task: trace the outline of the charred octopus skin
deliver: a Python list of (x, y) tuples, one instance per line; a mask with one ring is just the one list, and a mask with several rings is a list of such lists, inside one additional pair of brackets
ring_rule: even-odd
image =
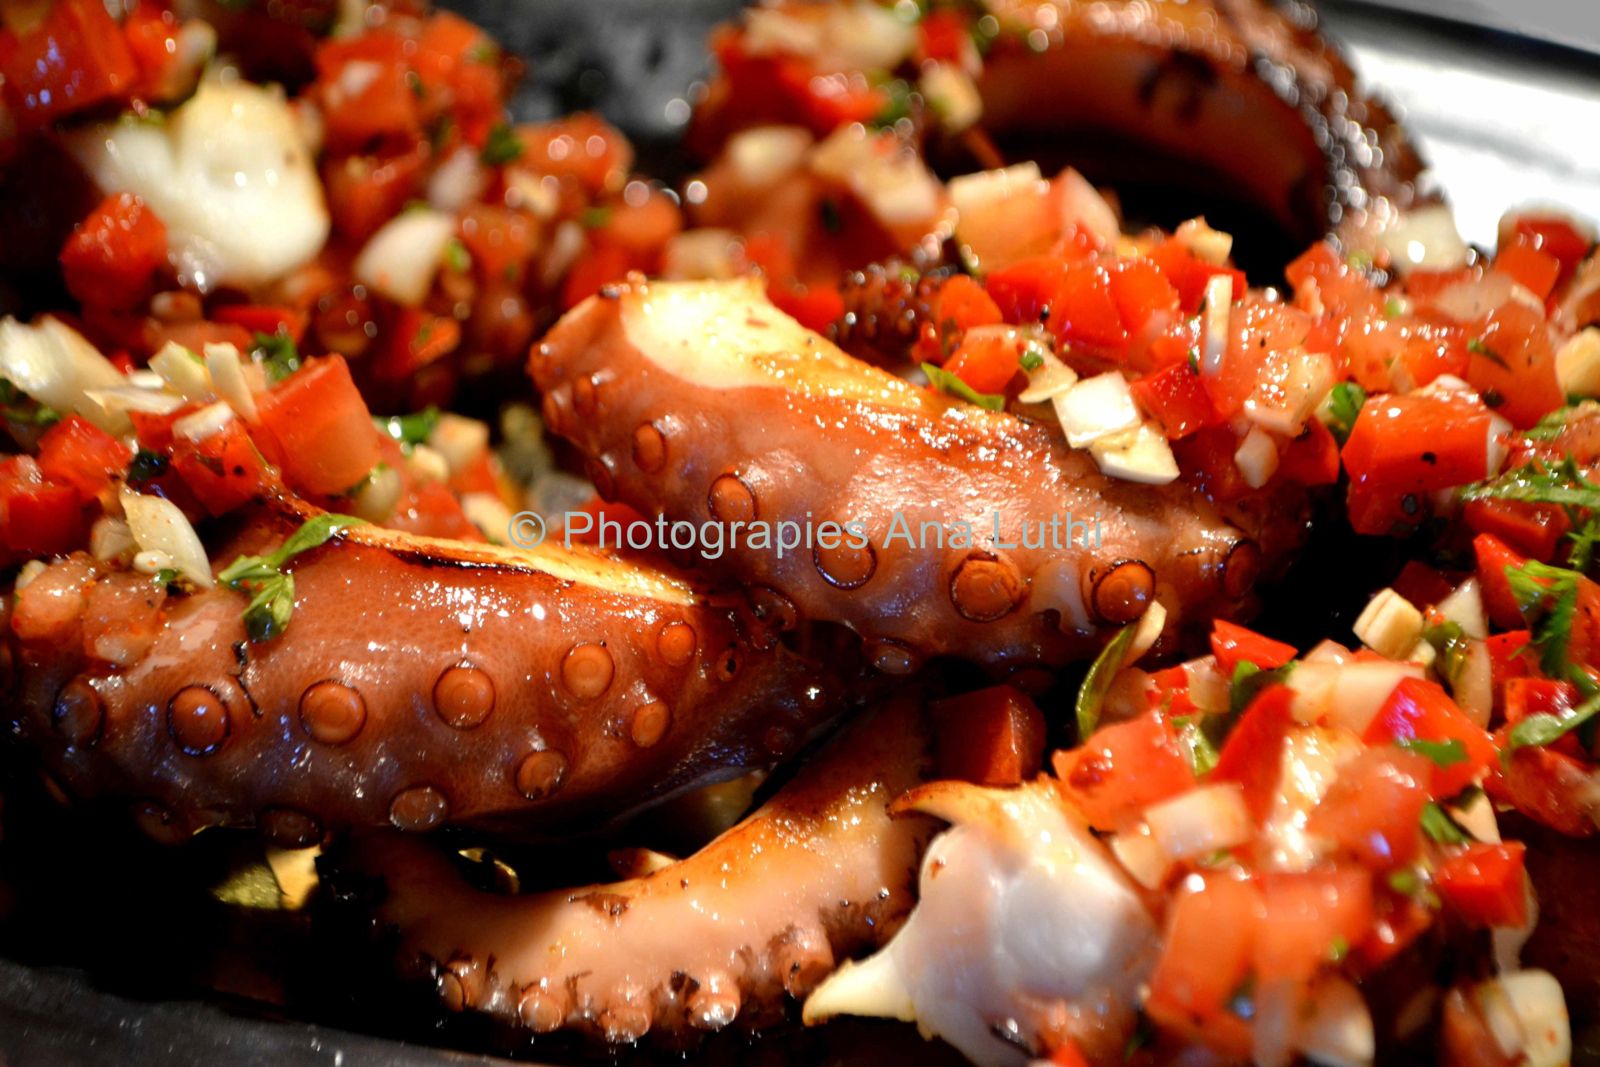
[(762, 808), (695, 854), (631, 880), (527, 895), (498, 895), (471, 888), (440, 851), (396, 834), (358, 836), (330, 857), (334, 880), (356, 886), (378, 883), (377, 923), (398, 933), (400, 964), (409, 975), (434, 982), (447, 1009), (485, 1013), (513, 1027), (539, 1033), (568, 1029), (621, 1044), (652, 1036), (678, 1042), (732, 1025), (752, 1028), (782, 1017), (794, 998), (803, 998), (843, 959), (881, 944), (913, 905), (917, 862), (932, 826), (925, 818), (890, 818), (891, 801), (923, 780), (929, 760), (929, 735), (918, 698), (907, 693), (856, 723)]
[[(88, 657), (71, 631), (10, 645), (16, 701), (8, 724), (72, 794), (132, 801), (139, 821), (156, 837), (177, 841), (208, 825), (256, 825), (275, 844), (301, 848), (342, 827), (391, 825), (411, 832), (467, 821), (530, 836), (595, 825), (672, 793), (786, 756), (840, 706), (808, 663), (780, 648), (757, 652), (741, 634), (732, 611), (709, 602), (682, 577), (577, 550), (515, 551), (356, 527), (287, 564), (296, 585), (292, 621), (278, 637), (252, 642), (240, 617), (248, 597), (220, 586), (168, 601), (155, 638), (141, 656), (117, 668)], [(247, 515), (215, 559), (268, 552), (296, 528), (295, 518), (266, 507)], [(92, 601), (96, 578), (88, 571), (82, 591)]]
[[(1042, 424), (953, 402), (859, 362), (769, 305), (755, 283), (670, 284), (632, 281), (575, 308), (534, 351), (531, 362), (550, 428), (580, 447), (600, 493), (670, 521), (718, 525), (730, 547), (721, 566), (747, 584), (754, 610), (781, 627), (812, 619), (846, 623), (867, 639), (869, 660), (886, 673), (909, 673), (930, 656), (955, 655), (998, 668), (1061, 663), (1093, 654), (1110, 630), (1137, 620), (1154, 600), (1166, 607), (1169, 639), (1187, 622), (1240, 612), (1261, 572), (1278, 564), (1303, 534), (1302, 494), (1293, 487), (1220, 508), (1187, 484), (1148, 485), (1112, 479)], [(801, 544), (782, 552), (749, 536), (751, 529), (782, 524), (802, 532)]]
[[(1424, 163), (1387, 107), (1364, 92), (1338, 49), (1319, 34), (1315, 12), (1305, 3), (1262, 0), (1094, 0), (985, 0), (959, 16), (985, 50), (963, 45), (944, 55), (934, 36), (879, 26), (873, 43), (859, 43), (867, 25), (850, 32), (840, 5), (792, 1), (760, 5), (714, 42), (724, 68), (695, 117), (692, 144), (709, 156), (741, 128), (777, 124), (807, 125), (820, 138), (841, 122), (875, 117), (849, 113), (849, 79), (876, 86), (898, 71), (914, 91), (909, 109), (931, 161), (944, 168), (992, 167), (1016, 159), (1066, 157), (1101, 184), (1173, 188), (1230, 200), (1270, 219), (1288, 255), (1327, 234), (1364, 248), (1374, 232), (1429, 196), (1419, 186)], [(752, 91), (784, 61), (810, 63), (812, 92)]]

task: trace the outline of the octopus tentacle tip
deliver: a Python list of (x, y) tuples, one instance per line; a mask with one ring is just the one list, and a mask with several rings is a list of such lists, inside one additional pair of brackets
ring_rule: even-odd
[(535, 1034), (570, 1028), (616, 1045), (652, 1037), (668, 1041), (782, 1013), (817, 985), (838, 960), (874, 947), (909, 909), (918, 858), (932, 826), (924, 818), (891, 818), (888, 801), (922, 781), (929, 762), (930, 739), (919, 699), (907, 693), (856, 722), (764, 806), (692, 856), (655, 865), (643, 875), (609, 884), (515, 896), (471, 888), (446, 856), (414, 837), (378, 832), (356, 833), (326, 857), (334, 874), (383, 883), (377, 910), (380, 924), (397, 935), (402, 973), (428, 973), (446, 1010), (482, 1012)]

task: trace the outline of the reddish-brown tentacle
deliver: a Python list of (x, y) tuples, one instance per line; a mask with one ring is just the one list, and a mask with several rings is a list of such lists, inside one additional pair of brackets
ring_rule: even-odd
[[(850, 358), (766, 304), (746, 285), (677, 286), (634, 282), (576, 308), (536, 349), (531, 363), (551, 429), (577, 444), (610, 492), (648, 513), (732, 531), (735, 524), (860, 525), (861, 538), (816, 540), (788, 553), (743, 540), (719, 564), (748, 584), (779, 592), (800, 618), (844, 622), (868, 639), (868, 656), (883, 670), (908, 673), (929, 656), (953, 654), (997, 666), (1054, 663), (1092, 654), (1111, 627), (1125, 624), (1153, 597), (1169, 610), (1169, 633), (1188, 621), (1237, 612), (1262, 566), (1277, 565), (1304, 534), (1302, 494), (1293, 487), (1222, 508), (1183, 482), (1154, 486), (1114, 480), (1044, 425), (948, 401)], [(662, 435), (666, 463), (656, 471), (641, 470), (632, 453), (633, 436), (646, 425)]]
[(930, 742), (919, 698), (905, 694), (853, 726), (762, 808), (693, 855), (640, 878), (516, 897), (471, 889), (445, 856), (423, 842), (394, 835), (358, 837), (331, 858), (336, 882), (382, 880), (378, 922), (399, 932), (402, 970), (435, 983), (448, 1010), (484, 1012), (513, 1027), (539, 1032), (574, 1030), (613, 1042), (636, 1041), (647, 1034), (680, 1039), (699, 1031), (771, 1023), (845, 958), (883, 943), (913, 903), (918, 860), (931, 826), (922, 818), (890, 819), (889, 803), (924, 777)]
[[(447, 822), (491, 823), (529, 835), (591, 827), (659, 797), (786, 756), (841, 706), (814, 666), (780, 647), (753, 648), (731, 607), (714, 603), (684, 579), (576, 550), (511, 551), (357, 528), (287, 564), (296, 584), (294, 616), (282, 636), (250, 642), (240, 616), (248, 597), (222, 588), (167, 599), (148, 651), (117, 668), (87, 654), (75, 629), (42, 641), (10, 640), (15, 699), (9, 725), (72, 794), (133, 800), (147, 828), (176, 840), (209, 824), (256, 825), (279, 844), (307, 846), (339, 827), (386, 825), (422, 831)], [(267, 552), (296, 527), (297, 515), (257, 509), (215, 555), (219, 567), (241, 554)]]

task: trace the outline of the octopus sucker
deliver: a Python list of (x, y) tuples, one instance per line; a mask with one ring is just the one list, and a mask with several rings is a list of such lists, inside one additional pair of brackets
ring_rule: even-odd
[[(626, 456), (637, 429), (676, 411), (680, 421), (667, 445), (682, 460), (664, 472), (645, 471), (626, 459), (616, 462), (615, 495), (645, 513), (734, 531), (764, 524), (820, 535), (792, 552), (732, 539), (719, 566), (778, 597), (799, 619), (845, 623), (869, 639), (869, 655), (884, 672), (905, 673), (932, 656), (957, 655), (994, 666), (1061, 662), (1090, 655), (1109, 631), (1137, 619), (1152, 600), (1163, 599), (1173, 631), (1189, 619), (1237, 613), (1257, 576), (1279, 564), (1304, 534), (1302, 494), (1294, 488), (1272, 490), (1274, 506), (1248, 501), (1219, 507), (1182, 481), (1157, 487), (1115, 480), (1041, 424), (957, 404), (855, 360), (770, 305), (752, 283), (634, 283), (575, 308), (535, 349), (529, 365), (550, 410), (562, 411), (578, 383), (603, 369), (634, 384), (609, 394), (591, 419), (557, 419), (551, 426), (591, 458)], [(1020, 534), (1055, 517), (1071, 543), (1025, 542)], [(822, 538), (822, 523), (859, 535)]]
[[(520, 552), (356, 528), (291, 563), (296, 593), (292, 623), (277, 638), (251, 642), (240, 616), (247, 597), (221, 587), (170, 600), (158, 631), (140, 658), (114, 668), (64, 643), (18, 642), (14, 733), (36, 747), (68, 789), (82, 796), (123, 796), (162, 812), (161, 826), (256, 825), (281, 845), (303, 846), (340, 827), (389, 825), (420, 832), (447, 823), (497, 823), (527, 834), (601, 823), (654, 799), (776, 760), (768, 739), (780, 727), (786, 740), (808, 737), (843, 707), (816, 664), (780, 646), (752, 649), (733, 612), (707, 604), (703, 593), (676, 574), (639, 568), (579, 549)], [(275, 547), (293, 530), (303, 508), (267, 505), (247, 514), (213, 554), (216, 566)]]
[(919, 696), (908, 691), (852, 724), (763, 806), (692, 855), (633, 880), (526, 895), (497, 894), (472, 888), (447, 856), (418, 839), (388, 832), (357, 834), (323, 861), (334, 880), (367, 887), (379, 882), (376, 922), (398, 934), (401, 972), (435, 983), (445, 1009), (484, 1013), (511, 1027), (540, 1033), (565, 1028), (615, 1043), (651, 1036), (676, 1039), (733, 1025), (755, 1025), (783, 1015), (843, 960), (882, 944), (913, 904), (917, 864), (932, 824), (922, 817), (890, 817), (891, 802), (925, 778), (932, 744)]

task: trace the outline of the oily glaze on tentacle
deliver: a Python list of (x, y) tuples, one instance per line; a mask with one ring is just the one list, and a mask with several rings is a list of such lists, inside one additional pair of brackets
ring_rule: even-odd
[[(649, 284), (636, 280), (579, 306), (535, 350), (530, 367), (544, 395), (548, 426), (581, 448), (600, 493), (677, 522), (718, 523), (731, 541), (732, 523), (790, 523), (800, 530), (859, 523), (863, 537), (811, 541), (783, 552), (742, 539), (721, 564), (751, 587), (755, 611), (784, 625), (803, 619), (845, 622), (868, 639), (871, 661), (890, 673), (911, 672), (927, 656), (950, 654), (997, 666), (1060, 662), (1093, 654), (1108, 629), (1137, 619), (1154, 598), (1167, 607), (1169, 638), (1182, 622), (1238, 612), (1260, 573), (1278, 563), (1304, 532), (1300, 492), (1292, 489), (1221, 509), (1188, 485), (1151, 486), (1113, 480), (1043, 425), (949, 401), (852, 359), (766, 303), (755, 283)], [(1039, 539), (1053, 515), (1061, 519), (1060, 547)], [(971, 524), (971, 544), (964, 544), (959, 523)]]
[(913, 903), (918, 856), (931, 827), (921, 818), (890, 820), (889, 803), (922, 779), (930, 746), (918, 697), (906, 694), (850, 728), (761, 809), (690, 857), (641, 878), (526, 896), (497, 895), (469, 888), (445, 856), (423, 842), (394, 835), (359, 837), (331, 859), (334, 870), (382, 879), (385, 889), (377, 910), (379, 923), (399, 931), (402, 968), (435, 982), (448, 1009), (486, 1013), (515, 1027), (541, 1032), (570, 1029), (617, 1042), (768, 1023), (811, 990), (843, 958), (881, 944)]
[[(494, 823), (523, 833), (553, 832), (578, 820), (585, 829), (658, 797), (785, 756), (839, 708), (836, 695), (816, 683), (812, 665), (781, 648), (757, 652), (740, 633), (732, 610), (709, 603), (684, 579), (593, 554), (550, 547), (527, 552), (425, 539), (360, 526), (287, 564), (297, 586), (293, 618), (282, 636), (252, 644), (240, 619), (247, 597), (221, 588), (167, 599), (157, 634), (146, 653), (116, 669), (86, 656), (75, 632), (46, 642), (13, 642), (12, 734), (36, 750), (69, 793), (127, 797), (150, 832), (176, 840), (208, 824), (257, 825), (279, 844), (307, 846), (338, 827), (385, 825), (420, 831), (448, 822)], [(251, 513), (213, 561), (219, 568), (240, 554), (268, 552), (295, 528), (299, 516), (262, 509)]]

